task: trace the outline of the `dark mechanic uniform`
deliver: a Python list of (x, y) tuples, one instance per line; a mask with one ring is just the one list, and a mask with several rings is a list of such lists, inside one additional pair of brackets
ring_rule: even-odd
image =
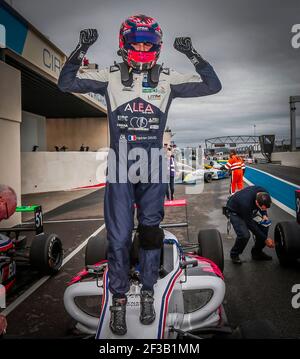
[[(169, 160), (168, 161), (168, 166), (169, 182), (167, 186), (166, 195), (168, 200), (173, 200), (174, 198), (174, 192), (175, 180), (176, 172), (174, 155), (171, 155)], [(169, 188), (170, 186), (170, 190), (169, 192)], [(171, 192), (171, 196), (170, 198), (170, 194)]]
[(262, 192), (267, 192), (263, 187), (257, 186), (249, 186), (237, 192), (230, 197), (226, 205), (229, 211), (230, 219), (236, 233), (237, 237), (234, 245), (230, 252), (231, 256), (235, 256), (241, 254), (249, 241), (250, 235), (249, 229), (254, 234), (255, 238), (255, 244), (252, 251), (259, 253), (265, 246), (265, 241), (268, 237), (268, 227), (264, 227), (253, 219), (259, 215), (262, 216), (267, 214), (267, 211), (262, 211), (257, 207), (255, 202), (257, 193)]
[[(212, 66), (206, 62), (198, 63), (195, 67), (197, 74), (183, 75), (165, 68), (159, 73), (159, 79), (155, 87), (151, 82), (149, 71), (143, 72), (133, 72), (133, 83), (129, 86), (123, 85), (121, 76), (122, 70), (118, 65), (94, 73), (78, 74), (80, 65), (67, 61), (62, 70), (59, 79), (58, 86), (63, 92), (86, 93), (92, 92), (106, 97), (110, 135), (110, 147), (116, 155), (117, 165), (124, 154), (120, 149), (120, 145), (126, 144), (127, 148), (125, 155), (134, 148), (143, 148), (151, 159), (150, 150), (154, 148), (161, 149), (168, 111), (173, 99), (178, 97), (183, 98), (204, 96), (217, 93), (221, 88), (220, 82)], [(160, 180), (155, 183), (142, 183), (142, 181), (135, 183), (120, 178), (116, 165), (117, 175), (114, 182), (109, 175), (105, 193), (104, 213), (109, 244), (108, 253), (110, 290), (115, 296), (122, 295), (129, 290), (128, 272), (130, 264), (129, 251), (132, 241), (132, 232), (134, 225), (134, 203), (137, 203), (137, 213), (141, 246), (139, 257), (141, 270), (141, 279), (144, 289), (152, 289), (157, 280), (160, 261), (160, 250), (163, 238), (158, 230), (164, 215), (164, 198), (167, 185)], [(109, 173), (111, 165), (109, 159), (108, 164)]]

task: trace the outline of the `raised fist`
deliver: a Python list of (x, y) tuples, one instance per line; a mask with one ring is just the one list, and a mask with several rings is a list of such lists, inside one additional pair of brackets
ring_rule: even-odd
[(98, 38), (98, 34), (97, 29), (85, 29), (80, 31), (80, 44), (90, 46), (95, 43)]
[(190, 60), (193, 64), (195, 66), (205, 67), (208, 63), (202, 57), (194, 48), (190, 37), (176, 37), (173, 45), (176, 50), (186, 55)]
[(193, 49), (192, 42), (190, 37), (176, 37), (173, 45), (176, 50), (182, 53), (187, 54), (191, 53), (192, 49)]
[(80, 31), (79, 43), (78, 44), (74, 51), (72, 52), (67, 61), (76, 65), (80, 65), (90, 46), (95, 43), (98, 37), (98, 33), (96, 29), (85, 29)]

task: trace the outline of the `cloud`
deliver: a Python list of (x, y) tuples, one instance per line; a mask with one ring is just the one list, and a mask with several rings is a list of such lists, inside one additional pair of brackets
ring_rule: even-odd
[(299, 0), (290, 0), (286, 2), (279, 0), (252, 1), (240, 0), (213, 0), (164, 0), (140, 1), (124, 0), (89, 0), (85, 2), (77, 0), (53, 0), (49, 2), (34, 0), (14, 0), (13, 4), (22, 14), (66, 53), (70, 53), (76, 44), (80, 29), (87, 27), (97, 27), (100, 32), (100, 40), (90, 49), (89, 57), (104, 67), (111, 65), (116, 58), (118, 43), (118, 32), (121, 21), (129, 15), (140, 12), (157, 17), (164, 31), (164, 42), (160, 61), (180, 72), (192, 72), (193, 68), (189, 61), (181, 54), (177, 53), (172, 46), (174, 38), (179, 35), (188, 35), (192, 37), (194, 45), (205, 58), (212, 63), (221, 80), (223, 87), (222, 91), (216, 95), (195, 99), (179, 99), (174, 101), (170, 110), (168, 124), (176, 134), (173, 138), (179, 143), (198, 143), (208, 137), (236, 134), (253, 134), (254, 124), (258, 133), (275, 133), (278, 137), (289, 136), (289, 96), (300, 95), (300, 50), (293, 49), (290, 42), (292, 25), (299, 22), (300, 4)]

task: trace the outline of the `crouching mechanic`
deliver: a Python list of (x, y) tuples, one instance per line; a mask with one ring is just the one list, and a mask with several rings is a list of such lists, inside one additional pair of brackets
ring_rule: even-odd
[[(88, 49), (98, 38), (97, 30), (91, 29), (81, 31), (79, 44), (66, 62), (60, 74), (58, 85), (61, 90), (66, 92), (85, 93), (94, 92), (106, 97), (110, 135), (110, 154), (114, 152), (117, 165), (115, 164), (116, 176), (110, 176), (113, 165), (109, 154), (108, 165), (108, 176), (105, 194), (104, 211), (108, 242), (109, 289), (113, 295), (111, 310), (110, 328), (116, 335), (123, 335), (127, 332), (126, 321), (126, 294), (129, 289), (130, 249), (132, 241), (132, 232), (134, 225), (134, 203), (137, 207), (138, 233), (140, 242), (139, 259), (141, 284), (140, 321), (144, 324), (151, 324), (155, 319), (153, 287), (158, 278), (160, 263), (160, 254), (165, 234), (159, 225), (164, 215), (164, 198), (167, 185), (161, 178), (157, 181), (151, 181), (150, 176), (145, 180), (135, 182), (126, 177), (121, 179), (121, 171), (119, 165), (124, 155), (128, 156), (132, 150), (142, 149), (148, 154), (148, 166), (150, 166), (152, 149), (162, 149), (163, 136), (169, 108), (172, 100), (177, 97), (196, 97), (214, 94), (221, 90), (221, 84), (211, 65), (201, 57), (193, 47), (190, 37), (175, 38), (174, 48), (187, 56), (195, 67), (196, 75), (183, 75), (156, 64), (162, 44), (162, 31), (155, 19), (144, 15), (136, 15), (125, 20), (121, 26), (119, 36), (119, 49), (118, 54), (122, 56), (123, 62), (115, 64), (108, 69), (98, 71), (93, 79), (77, 76), (82, 60)], [(130, 178), (128, 170), (133, 161), (128, 161), (126, 173)], [(162, 168), (159, 164), (159, 175)]]
[(239, 256), (245, 248), (250, 238), (250, 231), (252, 232), (255, 238), (255, 243), (251, 251), (252, 257), (255, 260), (270, 260), (273, 258), (262, 251), (265, 246), (267, 246), (274, 249), (274, 241), (268, 237), (268, 230), (271, 223), (268, 217), (267, 210), (271, 205), (271, 198), (268, 192), (263, 188), (259, 186), (249, 186), (233, 194), (229, 199), (226, 206), (229, 213), (229, 217), (237, 236), (235, 243), (231, 250), (230, 255), (233, 263), (238, 264), (243, 264)]

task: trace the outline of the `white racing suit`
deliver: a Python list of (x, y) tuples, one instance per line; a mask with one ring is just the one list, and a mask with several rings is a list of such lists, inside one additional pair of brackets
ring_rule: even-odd
[[(144, 148), (151, 159), (151, 148), (161, 149), (168, 111), (173, 99), (178, 97), (183, 98), (206, 96), (219, 92), (221, 88), (220, 82), (212, 66), (207, 63), (195, 66), (196, 74), (185, 75), (165, 68), (159, 70), (156, 83), (152, 83), (151, 72), (132, 73), (132, 83), (127, 86), (118, 64), (97, 72), (78, 76), (79, 65), (75, 65), (67, 61), (61, 72), (58, 85), (63, 92), (86, 93), (90, 92), (102, 95), (106, 97), (110, 136), (110, 147), (116, 155), (117, 173), (115, 180), (108, 179), (105, 191), (104, 213), (109, 245), (108, 249), (109, 279), (110, 290), (115, 297), (122, 297), (129, 289), (130, 250), (132, 242), (132, 232), (134, 225), (134, 204), (136, 204), (139, 226), (140, 248), (139, 252), (140, 274), (143, 289), (151, 290), (157, 281), (160, 262), (160, 255), (163, 239), (163, 232), (159, 227), (164, 215), (164, 198), (167, 184), (160, 180), (152, 183), (149, 175), (149, 181), (139, 181), (135, 183), (119, 179), (118, 164), (122, 155), (127, 155), (133, 148)], [(126, 151), (120, 149), (121, 142), (127, 146)], [(107, 168), (110, 172), (110, 161)]]

